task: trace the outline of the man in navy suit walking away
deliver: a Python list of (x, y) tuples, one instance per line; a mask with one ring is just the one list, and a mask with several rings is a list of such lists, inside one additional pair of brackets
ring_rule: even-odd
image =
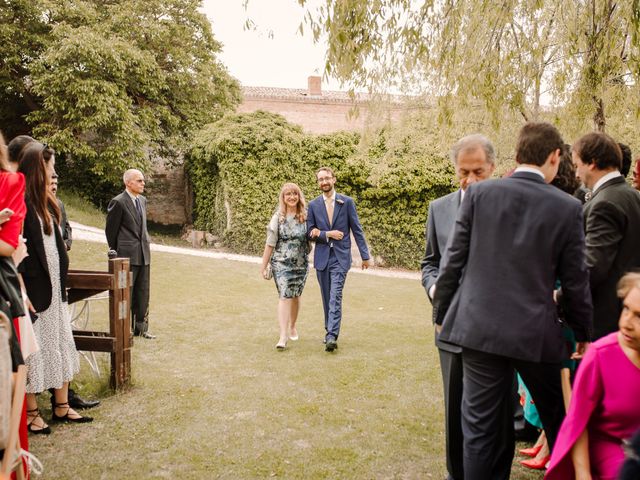
[(328, 167), (322, 167), (316, 173), (317, 182), (323, 193), (311, 201), (308, 208), (307, 229), (309, 238), (315, 241), (314, 265), (319, 283), (323, 302), (326, 335), (325, 340), (325, 350), (332, 353), (336, 348), (340, 329), (342, 313), (342, 292), (347, 273), (351, 265), (351, 232), (354, 237), (362, 259), (362, 268), (367, 269), (370, 264), (370, 257), (363, 231), (358, 217), (353, 199), (341, 194), (337, 194), (334, 188), (336, 179), (332, 169)]

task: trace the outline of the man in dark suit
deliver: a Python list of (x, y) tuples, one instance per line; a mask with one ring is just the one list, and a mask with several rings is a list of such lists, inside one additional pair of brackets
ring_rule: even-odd
[[(422, 284), (430, 301), (432, 301), (439, 272), (440, 263), (454, 225), (458, 210), (468, 185), (490, 178), (495, 168), (495, 151), (489, 139), (482, 135), (476, 134), (461, 138), (452, 148), (451, 155), (460, 189), (429, 203), (426, 231), (426, 252), (421, 264), (422, 270)], [(441, 341), (436, 333), (435, 339), (438, 350), (443, 380), (445, 406), (446, 460), (449, 479), (464, 480), (463, 468), (462, 449), (463, 440), (461, 422), (462, 384), (462, 347)]]
[(111, 200), (108, 206), (105, 232), (110, 250), (116, 251), (119, 257), (129, 257), (133, 280), (131, 291), (131, 304), (132, 326), (135, 335), (148, 339), (156, 338), (148, 330), (149, 289), (150, 279), (150, 242), (146, 222), (146, 198), (142, 195), (145, 185), (144, 175), (138, 170), (130, 169), (125, 172), (123, 178), (126, 190)]
[(640, 269), (640, 195), (625, 180), (620, 171), (622, 164), (622, 153), (619, 145), (608, 135), (598, 132), (593, 132), (581, 137), (573, 146), (572, 155), (577, 175), (591, 192), (590, 200), (585, 203), (584, 208), (587, 265), (589, 270), (589, 279), (594, 311), (594, 340), (618, 330), (618, 321), (622, 308), (622, 304), (616, 293), (617, 282), (626, 272)]
[(345, 195), (337, 194), (334, 188), (336, 179), (331, 168), (322, 166), (316, 173), (317, 182), (323, 193), (309, 203), (307, 221), (308, 237), (315, 241), (314, 266), (316, 270), (322, 296), (325, 324), (325, 348), (329, 353), (336, 349), (340, 330), (342, 313), (342, 292), (347, 273), (351, 266), (351, 232), (353, 234), (362, 259), (362, 268), (367, 269), (370, 264), (370, 256), (362, 228), (360, 224), (353, 199)]
[(442, 262), (434, 296), (434, 321), (441, 326), (440, 340), (462, 346), (463, 377), (462, 426), (464, 441), (463, 456), (465, 480), (477, 480), (509, 478), (511, 464), (496, 460), (506, 458), (497, 451), (506, 444), (513, 453), (513, 436), (501, 438), (501, 410), (511, 391), (514, 368), (520, 373), (536, 404), (551, 448), (554, 444), (564, 413), (560, 375), (561, 361), (568, 356), (553, 296), (555, 282), (559, 278), (564, 288), (567, 322), (574, 330), (578, 344), (576, 353), (583, 354), (590, 338), (592, 315), (585, 256), (580, 202), (548, 184), (557, 174), (563, 141), (555, 127), (546, 123), (528, 123), (520, 131), (516, 157), (519, 166), (510, 178), (480, 182), (470, 186), (460, 207), (452, 236)]

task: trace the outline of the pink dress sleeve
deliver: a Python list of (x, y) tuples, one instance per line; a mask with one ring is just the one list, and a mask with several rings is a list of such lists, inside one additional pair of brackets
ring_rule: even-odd
[(14, 247), (18, 247), (18, 238), (22, 230), (23, 221), (26, 215), (25, 194), (25, 180), (22, 173), (4, 172), (0, 172), (0, 210), (6, 208), (10, 208), (14, 213), (7, 222), (0, 225), (0, 239)]
[(587, 352), (579, 367), (574, 384), (569, 410), (561, 426), (552, 455), (549, 468), (544, 478), (546, 480), (562, 480), (575, 478), (575, 474), (571, 455), (571, 451), (578, 438), (587, 427), (592, 414), (602, 400), (603, 392), (603, 385), (598, 350), (592, 346)]

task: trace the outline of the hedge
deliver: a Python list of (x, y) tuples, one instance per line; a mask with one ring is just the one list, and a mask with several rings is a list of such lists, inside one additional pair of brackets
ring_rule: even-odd
[(195, 228), (208, 231), (219, 237), (225, 246), (234, 251), (251, 254), (261, 254), (264, 247), (266, 226), (277, 205), (277, 198), (281, 185), (286, 182), (294, 182), (300, 186), (309, 201), (320, 193), (315, 180), (315, 171), (322, 166), (331, 166), (336, 173), (338, 192), (354, 197), (366, 236), (377, 262), (392, 267), (417, 268), (424, 252), (424, 229), (429, 201), (452, 191), (453, 171), (449, 161), (429, 142), (429, 133), (418, 128), (405, 132), (382, 130), (365, 142), (358, 134), (343, 132), (326, 135), (307, 134), (280, 115), (259, 111), (254, 113), (228, 115), (217, 122), (206, 126), (196, 136), (192, 150), (187, 154), (186, 169), (193, 188), (193, 211)]

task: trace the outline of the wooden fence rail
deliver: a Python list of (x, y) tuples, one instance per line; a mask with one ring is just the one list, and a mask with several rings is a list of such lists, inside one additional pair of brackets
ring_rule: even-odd
[(107, 290), (109, 291), (109, 332), (74, 330), (74, 337), (77, 349), (85, 351), (107, 352), (111, 354), (111, 365), (110, 386), (114, 389), (126, 388), (130, 384), (131, 376), (131, 353), (132, 339), (130, 309), (130, 287), (129, 258), (115, 258), (108, 261), (109, 272), (74, 270), (69, 270), (67, 278), (68, 296), (69, 304), (80, 301)]

